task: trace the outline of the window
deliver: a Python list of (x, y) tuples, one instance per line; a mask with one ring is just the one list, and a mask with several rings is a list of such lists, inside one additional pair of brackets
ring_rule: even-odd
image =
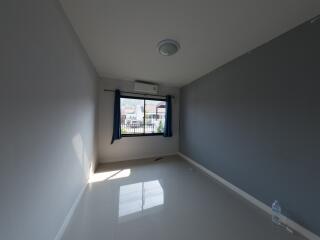
[(161, 135), (164, 133), (164, 129), (166, 109), (166, 102), (162, 100), (156, 99), (145, 98), (129, 97), (121, 97), (120, 101), (121, 115), (121, 132), (122, 136), (136, 136), (157, 135)]

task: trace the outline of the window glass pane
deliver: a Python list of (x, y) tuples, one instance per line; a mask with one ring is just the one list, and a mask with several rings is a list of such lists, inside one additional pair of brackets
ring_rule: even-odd
[(145, 100), (145, 133), (163, 133), (164, 131), (165, 116), (166, 110), (166, 102), (164, 101), (150, 100)]
[(121, 133), (124, 134), (143, 134), (144, 132), (144, 101), (145, 100), (141, 99), (121, 98)]

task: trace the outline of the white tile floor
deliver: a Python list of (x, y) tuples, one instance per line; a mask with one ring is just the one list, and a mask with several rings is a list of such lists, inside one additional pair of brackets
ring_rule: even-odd
[(304, 239), (297, 235), (291, 235), (271, 223), (270, 217), (218, 183), (179, 157), (171, 156), (157, 162), (150, 161), (129, 166), (124, 165), (113, 166), (109, 170), (105, 169), (98, 173), (89, 185), (65, 233), (63, 240), (181, 240), (275, 240)]

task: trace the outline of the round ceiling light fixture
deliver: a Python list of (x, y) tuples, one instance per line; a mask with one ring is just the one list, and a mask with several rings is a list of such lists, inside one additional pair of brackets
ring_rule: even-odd
[(177, 41), (171, 39), (167, 39), (160, 41), (157, 46), (159, 53), (164, 56), (169, 56), (173, 55), (180, 49), (180, 45)]

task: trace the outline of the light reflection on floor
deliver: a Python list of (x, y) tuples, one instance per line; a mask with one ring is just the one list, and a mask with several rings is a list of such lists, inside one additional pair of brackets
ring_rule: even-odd
[(155, 179), (155, 181), (142, 182), (138, 183), (120, 186), (119, 197), (119, 218), (125, 216), (135, 213), (143, 212), (145, 210), (164, 204), (164, 198), (163, 189), (159, 181)]
[(119, 163), (100, 168), (81, 199), (63, 236), (62, 240), (100, 240), (104, 239), (113, 240), (193, 240), (205, 240), (209, 239), (228, 240), (232, 239), (243, 240), (306, 240), (297, 234), (289, 234), (284, 230), (275, 226), (268, 215), (243, 200), (237, 195), (231, 192), (190, 164), (177, 156), (172, 156), (157, 162), (143, 162), (127, 164)]

